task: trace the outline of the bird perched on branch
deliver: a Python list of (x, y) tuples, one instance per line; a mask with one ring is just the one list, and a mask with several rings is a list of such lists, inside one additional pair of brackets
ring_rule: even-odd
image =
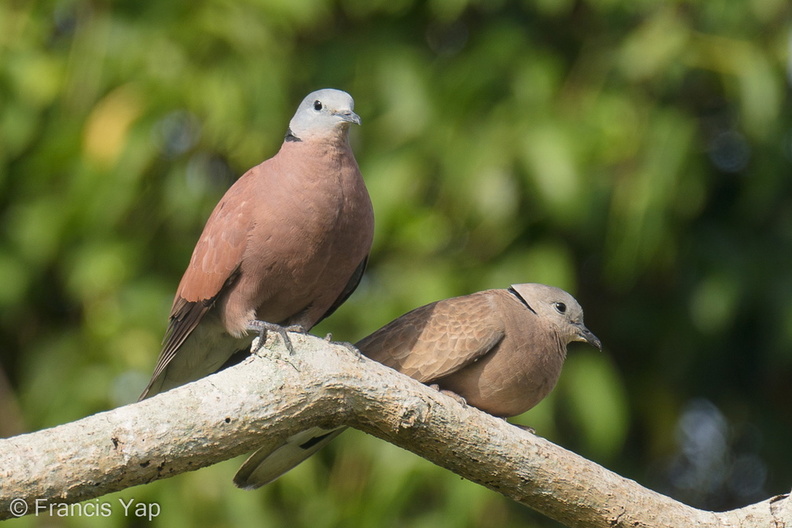
[(322, 89), (305, 96), (291, 121), (283, 144), (276, 155), (248, 171), (225, 193), (208, 220), (177, 289), (163, 346), (152, 377), (142, 395), (142, 399), (218, 371), (236, 351), (247, 349), (255, 335), (271, 329), (283, 333), (282, 327), (306, 331), (335, 311), (355, 290), (363, 274), (373, 238), (373, 207), (347, 137), (350, 124), (361, 124), (350, 95), (340, 90)]
[[(398, 318), (357, 343), (357, 347), (363, 354), (419, 381), (460, 396), (469, 404), (496, 416), (511, 417), (527, 411), (549, 394), (559, 378), (569, 343), (579, 341), (601, 348), (601, 341), (584, 326), (582, 308), (570, 294), (558, 288), (539, 284), (518, 284), (506, 289), (495, 289), (435, 302), (416, 309)], [(284, 445), (274, 450), (255, 452), (243, 465), (233, 480), (238, 486), (252, 489), (272, 481), (310, 456), (342, 432), (344, 427), (331, 430), (316, 427), (290, 437)]]

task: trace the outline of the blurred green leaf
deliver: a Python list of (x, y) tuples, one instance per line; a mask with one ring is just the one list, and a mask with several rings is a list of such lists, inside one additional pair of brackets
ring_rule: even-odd
[(618, 375), (606, 356), (599, 352), (573, 351), (567, 360), (559, 390), (565, 399), (574, 420), (579, 426), (579, 431), (583, 438), (583, 444), (597, 457), (614, 457), (620, 452), (626, 439), (628, 428), (628, 405), (627, 398)]

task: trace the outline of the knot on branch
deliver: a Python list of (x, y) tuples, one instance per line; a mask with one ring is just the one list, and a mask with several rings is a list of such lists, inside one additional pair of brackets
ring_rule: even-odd
[(419, 398), (412, 397), (403, 400), (399, 412), (398, 429), (411, 429), (417, 425), (425, 422), (430, 411), (430, 405), (425, 401)]

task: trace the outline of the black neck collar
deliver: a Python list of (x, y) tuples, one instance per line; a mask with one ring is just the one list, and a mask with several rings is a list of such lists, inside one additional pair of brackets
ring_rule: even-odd
[(302, 140), (294, 134), (290, 128), (289, 128), (284, 139), (285, 142), (301, 142)]
[(525, 306), (532, 312), (537, 315), (539, 315), (537, 313), (527, 302), (514, 288), (510, 287), (506, 290), (515, 297)]

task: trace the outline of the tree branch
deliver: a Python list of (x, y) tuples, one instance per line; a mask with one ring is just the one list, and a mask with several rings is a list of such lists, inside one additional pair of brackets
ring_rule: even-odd
[(14, 517), (10, 509), (13, 498), (24, 499), (28, 505), (77, 502), (200, 468), (252, 451), (266, 443), (274, 444), (312, 425), (349, 425), (395, 444), (572, 527), (792, 527), (792, 501), (786, 494), (737, 510), (719, 513), (697, 510), (645, 488), (526, 431), (470, 407), (345, 348), (309, 335), (291, 334), (296, 353), (290, 355), (275, 337), (259, 354), (227, 370), (147, 400), (50, 429), (0, 440), (0, 518)]

